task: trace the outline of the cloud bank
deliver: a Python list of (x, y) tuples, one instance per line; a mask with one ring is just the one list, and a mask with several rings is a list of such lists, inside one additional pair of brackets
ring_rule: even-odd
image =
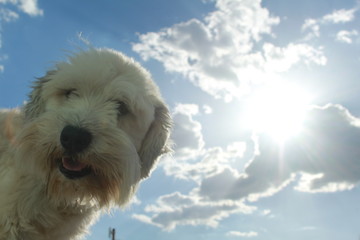
[(261, 0), (245, 0), (241, 1), (223, 0), (215, 1), (216, 10), (210, 13), (201, 20), (193, 19), (163, 29), (158, 32), (152, 32), (139, 35), (139, 42), (133, 44), (133, 50), (139, 53), (143, 60), (154, 59), (162, 63), (167, 71), (181, 74), (195, 85), (212, 96), (227, 101), (237, 98), (248, 92), (251, 85), (260, 83), (269, 79), (272, 74), (288, 71), (293, 65), (298, 63), (322, 65), (326, 65), (326, 59), (321, 48), (315, 48), (305, 43), (292, 43), (286, 46), (276, 46), (263, 38), (272, 39), (277, 38), (272, 31), (273, 27), (280, 23), (280, 18), (271, 15), (267, 9), (261, 6)]
[[(255, 202), (260, 198), (272, 196), (293, 182), (294, 190), (312, 193), (345, 191), (351, 189), (360, 182), (360, 168), (359, 164), (360, 152), (358, 145), (360, 141), (360, 119), (351, 115), (348, 110), (340, 105), (329, 104), (323, 107), (312, 107), (308, 112), (302, 133), (281, 144), (275, 141), (269, 136), (264, 134), (254, 138), (253, 144), (235, 143), (225, 148), (202, 148), (202, 153), (197, 156), (197, 160), (184, 158), (168, 160), (162, 165), (167, 175), (188, 181), (192, 181), (197, 184), (188, 194), (177, 192), (162, 196), (153, 204), (146, 206), (144, 214), (134, 214), (134, 218), (169, 231), (180, 225), (204, 225), (216, 228), (220, 221), (232, 214), (249, 214), (258, 211), (256, 207), (248, 205)], [(248, 162), (244, 162), (244, 155), (250, 152), (252, 156)], [(199, 135), (198, 131), (193, 131), (193, 135)]]

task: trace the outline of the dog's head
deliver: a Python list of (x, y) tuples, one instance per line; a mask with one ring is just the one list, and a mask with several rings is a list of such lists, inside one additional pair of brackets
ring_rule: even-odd
[(21, 163), (29, 173), (36, 175), (44, 180), (49, 197), (55, 201), (61, 201), (78, 203), (79, 201), (94, 202), (101, 206), (105, 206), (113, 203), (124, 205), (134, 192), (140, 180), (148, 176), (158, 157), (168, 150), (168, 140), (171, 123), (169, 112), (161, 97), (157, 87), (151, 79), (149, 74), (137, 63), (120, 53), (106, 49), (92, 49), (78, 53), (69, 58), (69, 62), (61, 62), (44, 76), (36, 81), (28, 103), (24, 106), (25, 116), (25, 125), (18, 138), (20, 159), (28, 161)]

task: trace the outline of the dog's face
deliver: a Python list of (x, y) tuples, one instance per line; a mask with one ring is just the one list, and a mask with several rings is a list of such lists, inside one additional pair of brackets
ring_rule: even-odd
[(171, 123), (168, 110), (161, 98), (157, 88), (146, 71), (130, 59), (114, 51), (102, 49), (93, 49), (78, 54), (70, 58), (68, 62), (59, 63), (55, 69), (36, 82), (29, 101), (25, 107), (25, 125), (18, 138), (18, 153), (23, 155), (18, 159), (27, 159), (27, 162), (19, 162), (29, 174), (33, 174), (44, 180), (49, 198), (54, 201), (61, 201), (67, 204), (73, 203), (90, 202), (104, 207), (114, 203), (121, 205), (125, 204), (134, 192), (139, 181), (143, 178), (147, 177), (155, 161), (167, 148), (167, 142)]

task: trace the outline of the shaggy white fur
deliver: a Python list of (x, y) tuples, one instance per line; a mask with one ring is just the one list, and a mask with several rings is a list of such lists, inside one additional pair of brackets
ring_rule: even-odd
[(109, 49), (91, 49), (72, 55), (67, 62), (60, 62), (43, 77), (36, 81), (28, 103), (22, 109), (0, 110), (0, 240), (67, 240), (80, 239), (101, 212), (115, 206), (124, 206), (133, 195), (140, 181), (148, 176), (159, 156), (169, 150), (168, 141), (171, 124), (169, 112), (161, 97), (158, 89), (146, 71), (137, 63), (120, 53)]

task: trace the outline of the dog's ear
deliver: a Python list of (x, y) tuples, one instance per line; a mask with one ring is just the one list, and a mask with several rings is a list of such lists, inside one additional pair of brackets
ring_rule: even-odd
[(25, 105), (24, 109), (25, 113), (25, 118), (26, 120), (30, 120), (36, 117), (44, 111), (45, 106), (45, 102), (42, 98), (42, 87), (44, 83), (48, 82), (51, 78), (51, 76), (55, 74), (56, 71), (48, 71), (46, 75), (43, 77), (39, 78), (34, 82), (32, 87), (33, 89), (29, 95), (29, 100)]
[(142, 143), (139, 153), (140, 158), (141, 162), (141, 178), (145, 178), (149, 176), (151, 170), (157, 159), (163, 154), (167, 152), (171, 151), (171, 149), (169, 141), (169, 137), (172, 124), (170, 114), (168, 109), (165, 105), (161, 104), (160, 106), (156, 107), (155, 112), (155, 116), (154, 120), (149, 129)]

